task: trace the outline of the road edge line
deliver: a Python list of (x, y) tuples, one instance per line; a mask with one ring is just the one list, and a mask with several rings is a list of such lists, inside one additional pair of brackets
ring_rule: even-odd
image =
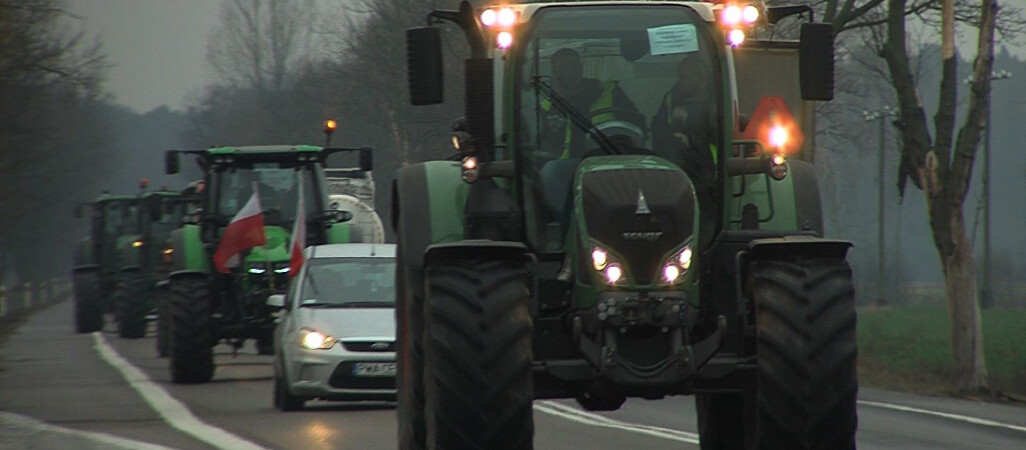
[(889, 403), (864, 400), (858, 400), (859, 404), (875, 407), (900, 411), (917, 413), (926, 415), (930, 415), (973, 424), (993, 427), (1004, 428), (1017, 431), (1026, 432), (1026, 427), (994, 421), (970, 416), (934, 411)]
[(230, 448), (240, 450), (264, 450), (265, 448), (225, 430), (206, 423), (197, 418), (186, 406), (149, 378), (146, 374), (123, 358), (116, 350), (107, 343), (101, 332), (93, 332), (94, 347), (105, 361), (117, 370), (128, 383), (165, 422), (184, 433), (218, 448)]

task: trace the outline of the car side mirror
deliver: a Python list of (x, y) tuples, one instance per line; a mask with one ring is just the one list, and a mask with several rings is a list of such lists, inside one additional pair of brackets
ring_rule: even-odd
[(283, 308), (285, 305), (285, 294), (274, 294), (267, 297), (266, 304), (272, 307)]

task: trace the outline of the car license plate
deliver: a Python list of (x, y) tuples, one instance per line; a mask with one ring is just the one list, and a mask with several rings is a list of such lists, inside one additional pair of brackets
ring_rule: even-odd
[(356, 376), (377, 377), (395, 376), (396, 372), (396, 366), (394, 362), (389, 362), (385, 363), (356, 363), (353, 370), (353, 374)]

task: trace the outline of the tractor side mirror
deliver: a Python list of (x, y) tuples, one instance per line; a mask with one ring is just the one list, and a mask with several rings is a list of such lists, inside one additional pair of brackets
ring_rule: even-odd
[(325, 214), (329, 217), (336, 223), (340, 223), (347, 222), (353, 219), (354, 215), (351, 212), (343, 210), (330, 210)]
[(165, 154), (165, 170), (166, 174), (177, 174), (180, 169), (180, 163), (179, 152), (174, 150), (168, 150)]
[(363, 147), (359, 149), (359, 166), (361, 171), (369, 171), (373, 170), (373, 157), (372, 148), (368, 147)]
[(408, 80), (411, 104), (415, 106), (437, 104), (443, 102), (443, 69), (440, 30), (434, 27), (419, 27), (407, 29), (406, 33), (407, 43), (407, 60)]
[(834, 93), (834, 39), (833, 26), (828, 23), (804, 23), (801, 25), (799, 51), (799, 75), (802, 99), (809, 100), (829, 101), (833, 99)]

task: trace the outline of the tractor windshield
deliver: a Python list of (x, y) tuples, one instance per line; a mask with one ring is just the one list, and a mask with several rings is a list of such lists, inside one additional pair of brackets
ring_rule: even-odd
[(307, 218), (315, 217), (321, 213), (324, 206), (320, 204), (318, 193), (319, 186), (315, 184), (313, 171), (303, 166), (290, 166), (277, 162), (254, 162), (252, 163), (238, 163), (230, 167), (223, 167), (215, 172), (214, 187), (211, 191), (211, 195), (216, 195), (216, 214), (221, 217), (230, 219), (242, 208), (253, 194), (254, 186), (259, 193), (261, 207), (265, 215), (265, 224), (270, 225), (289, 226), (297, 215), (299, 182), (303, 182), (305, 212)]
[(562, 231), (556, 237), (540, 238), (553, 223), (563, 231), (570, 215), (569, 191), (576, 164), (586, 156), (613, 154), (655, 154), (675, 163), (691, 175), (715, 178), (715, 152), (719, 146), (722, 86), (711, 26), (689, 7), (665, 5), (594, 5), (543, 8), (535, 14), (514, 50), (513, 133), (524, 170), (524, 200), (527, 210), (541, 212), (529, 223), (529, 233), (537, 243), (539, 238), (548, 245), (561, 244)]

